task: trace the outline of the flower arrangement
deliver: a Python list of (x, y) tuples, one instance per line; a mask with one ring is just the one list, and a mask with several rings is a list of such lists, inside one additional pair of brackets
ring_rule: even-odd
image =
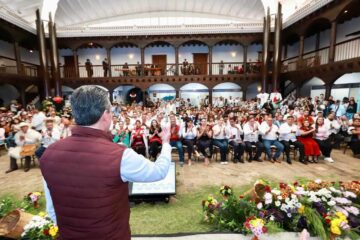
[(24, 231), (21, 236), (21, 239), (39, 239), (50, 240), (59, 238), (58, 233), (58, 228), (45, 213), (41, 212), (40, 211), (39, 215), (33, 217), (29, 223), (24, 227)]
[(225, 185), (221, 187), (220, 190), (220, 194), (224, 197), (226, 198), (232, 195), (233, 194), (232, 189), (232, 188), (226, 185)]
[[(300, 232), (306, 229), (310, 234), (319, 236), (323, 239), (331, 239), (337, 237), (348, 237), (352, 239), (360, 239), (359, 231), (360, 227), (360, 201), (359, 182), (344, 183), (326, 182), (319, 180), (303, 182), (302, 184), (296, 182), (291, 184), (281, 183), (277, 186), (268, 184), (266, 181), (262, 180), (256, 182), (253, 189), (248, 191), (237, 199), (232, 197), (216, 204), (221, 207), (211, 208), (212, 223), (215, 224), (218, 230), (228, 230), (236, 232), (251, 233), (255, 235), (255, 239), (265, 232), (292, 231)], [(224, 196), (225, 186), (220, 189), (220, 194)], [(210, 213), (208, 208), (202, 208), (205, 213)]]
[(25, 195), (25, 200), (32, 204), (33, 204), (34, 209), (35, 208), (39, 208), (39, 200), (42, 195), (42, 193), (40, 192), (30, 192), (26, 197)]
[(264, 220), (260, 218), (255, 218), (254, 216), (250, 216), (246, 221), (244, 224), (245, 228), (251, 231), (254, 235), (254, 236), (253, 240), (257, 240), (262, 234), (267, 232), (267, 230), (265, 226), (264, 225)]

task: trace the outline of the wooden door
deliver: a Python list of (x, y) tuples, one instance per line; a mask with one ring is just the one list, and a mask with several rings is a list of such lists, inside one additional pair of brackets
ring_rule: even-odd
[[(208, 54), (206, 53), (193, 53), (193, 61), (195, 69), (195, 74), (206, 75), (208, 74)], [(197, 69), (199, 70), (196, 70)]]
[(155, 67), (156, 68), (161, 68), (161, 74), (164, 75), (166, 71), (167, 63), (167, 55), (152, 55), (152, 63)]
[(64, 56), (64, 76), (65, 78), (72, 77), (76, 77), (75, 64), (74, 60), (74, 56)]

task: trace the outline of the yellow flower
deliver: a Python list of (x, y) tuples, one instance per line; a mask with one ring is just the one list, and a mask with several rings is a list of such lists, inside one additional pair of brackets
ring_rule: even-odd
[(38, 216), (43, 217), (47, 216), (46, 215), (46, 212), (40, 211), (42, 212), (39, 212)]
[(331, 225), (331, 229), (330, 227), (332, 233), (337, 235), (341, 235), (341, 231), (339, 227), (337, 226), (335, 226)]
[(51, 228), (50, 226), (49, 232), (50, 236), (55, 237), (57, 235), (58, 231), (58, 227), (56, 226), (52, 226)]
[(42, 195), (41, 192), (33, 192), (33, 195), (40, 196)]
[(305, 210), (304, 204), (303, 206), (302, 204), (300, 208), (298, 208), (298, 212), (299, 214), (303, 214)]
[(346, 217), (343, 213), (338, 211), (337, 213), (336, 211), (336, 215), (340, 220), (345, 221), (346, 221)]
[(296, 188), (295, 190), (294, 186), (290, 185), (290, 188), (292, 192), (296, 192)]
[(255, 228), (259, 226), (259, 225), (262, 226), (264, 225), (264, 223), (263, 219), (257, 218), (255, 219), (250, 221), (250, 224), (254, 226)]

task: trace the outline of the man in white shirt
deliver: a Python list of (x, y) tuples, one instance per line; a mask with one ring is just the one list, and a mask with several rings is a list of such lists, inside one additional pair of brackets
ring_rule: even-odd
[(300, 142), (298, 142), (296, 137), (300, 135), (300, 132), (298, 126), (294, 124), (294, 117), (292, 116), (288, 116), (287, 119), (286, 123), (282, 124), (279, 129), (279, 138), (280, 142), (284, 145), (286, 156), (287, 163), (292, 164), (290, 157), (290, 146), (292, 145), (297, 149), (298, 149), (300, 154), (299, 161), (305, 164), (307, 163), (304, 159), (304, 145)]
[(44, 112), (37, 110), (39, 109), (34, 109), (33, 114), (31, 125), (36, 131), (40, 132), (42, 129), (44, 125), (44, 121), (46, 118), (46, 114), (45, 116)]
[[(5, 172), (5, 173), (9, 173), (18, 169), (18, 166), (16, 161), (21, 158), (21, 154), (20, 154), (23, 148), (23, 146), (31, 144), (35, 144), (41, 141), (42, 137), (40, 133), (30, 128), (28, 123), (23, 122), (19, 124), (20, 131), (15, 134), (15, 142), (17, 146), (13, 148), (10, 148), (8, 154), (10, 158), (10, 169)], [(26, 172), (30, 170), (31, 156), (26, 156), (25, 159), (24, 171)]]
[(227, 164), (227, 149), (228, 151), (227, 129), (226, 125), (224, 122), (224, 118), (221, 117), (218, 121), (218, 122), (213, 128), (213, 145), (217, 146), (220, 150), (221, 160), (221, 164)]
[[(255, 122), (255, 118), (252, 114), (249, 118), (248, 122), (244, 124), (243, 128), (244, 134), (244, 141), (246, 149), (246, 150), (249, 154), (249, 163), (253, 160), (260, 162), (263, 162), (260, 158), (261, 155), (264, 150), (264, 146), (259, 140), (259, 124), (256, 120)], [(253, 147), (251, 146), (256, 146), (256, 152), (254, 156), (253, 152)]]
[[(277, 140), (278, 138), (278, 132), (279, 128), (274, 124), (273, 123), (273, 119), (271, 115), (268, 115), (267, 119), (260, 125), (260, 131), (267, 156), (269, 161), (273, 163), (277, 162), (281, 163), (280, 159), (279, 158), (281, 154), (284, 150), (284, 146)], [(275, 146), (276, 147), (276, 151), (273, 157), (272, 154), (271, 146)]]
[(54, 127), (54, 119), (50, 118), (47, 118), (45, 121), (45, 128), (41, 130), (42, 137), (41, 146), (36, 150), (35, 154), (38, 159), (40, 159), (45, 150), (52, 144), (59, 140), (60, 140), (60, 132), (57, 126), (55, 125)]
[(329, 138), (334, 148), (338, 148), (340, 147), (340, 143), (344, 141), (344, 136), (340, 134), (339, 133), (341, 126), (338, 121), (335, 117), (335, 114), (332, 112), (331, 111), (328, 115), (328, 116), (324, 121), (325, 126), (329, 129)]
[(241, 138), (241, 134), (243, 134), (243, 131), (240, 125), (236, 125), (236, 117), (229, 118), (230, 126), (228, 126), (228, 132), (229, 146), (230, 144), (233, 148), (234, 152), (234, 157), (233, 162), (236, 163), (239, 161), (239, 162), (244, 163), (244, 161), (242, 157), (245, 149), (245, 145), (242, 140)]

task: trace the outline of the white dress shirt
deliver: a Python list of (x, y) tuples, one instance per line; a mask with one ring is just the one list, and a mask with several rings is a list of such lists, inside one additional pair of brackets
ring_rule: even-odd
[[(241, 136), (242, 133), (243, 135), (243, 131), (240, 125), (235, 125), (234, 127), (230, 125), (229, 127), (228, 125), (228, 131), (227, 129), (228, 137), (229, 141), (233, 141), (240, 142), (242, 141)], [(235, 138), (232, 137), (236, 136), (235, 137)]]
[(248, 121), (243, 127), (244, 137), (244, 141), (251, 142), (258, 142), (259, 130), (259, 123), (257, 122), (254, 123), (254, 126), (251, 126)]
[(279, 128), (274, 124), (272, 124), (270, 132), (266, 132), (270, 129), (270, 126), (266, 123), (268, 122), (262, 122), (259, 129), (263, 139), (266, 140), (277, 140), (278, 136), (277, 133), (279, 130)]
[(329, 134), (330, 132), (328, 127), (324, 124), (323, 125), (318, 127), (318, 131), (316, 132), (315, 130), (315, 137), (313, 138), (320, 140), (324, 140), (328, 139), (328, 138), (330, 134)]
[(300, 132), (298, 126), (294, 124), (291, 125), (293, 126), (289, 126), (288, 123), (284, 123), (280, 126), (279, 131), (279, 141), (289, 141), (293, 142), (297, 141), (296, 135), (297, 136), (301, 135), (300, 134)]
[(340, 131), (340, 127), (341, 127), (339, 123), (336, 119), (330, 120), (327, 118), (324, 121), (324, 123), (329, 130), (329, 135), (334, 134), (332, 133), (336, 134)]
[[(141, 155), (136, 153), (132, 148), (128, 148), (124, 151), (122, 159), (119, 167), (120, 177), (123, 182), (155, 182), (164, 179), (168, 173), (171, 160), (171, 146), (167, 143), (163, 143), (161, 152), (156, 161), (152, 162)], [(46, 202), (46, 210), (52, 220), (56, 223), (56, 216), (51, 196), (46, 183), (44, 180), (44, 187)]]
[(227, 129), (226, 124), (223, 124), (221, 127), (219, 124), (215, 124), (217, 125), (214, 125), (213, 130), (213, 139), (219, 139), (217, 140), (226, 139), (227, 135), (228, 135), (227, 133)]
[(43, 147), (47, 148), (50, 145), (54, 143), (59, 140), (60, 140), (61, 135), (59, 130), (58, 128), (54, 126), (51, 132), (51, 136), (49, 136), (48, 131), (45, 127), (42, 131), (43, 138), (42, 136), (42, 143)]
[(44, 120), (46, 119), (46, 115), (42, 112), (38, 112), (37, 114), (33, 115), (31, 125), (33, 127), (38, 131), (41, 131), (44, 125)]

